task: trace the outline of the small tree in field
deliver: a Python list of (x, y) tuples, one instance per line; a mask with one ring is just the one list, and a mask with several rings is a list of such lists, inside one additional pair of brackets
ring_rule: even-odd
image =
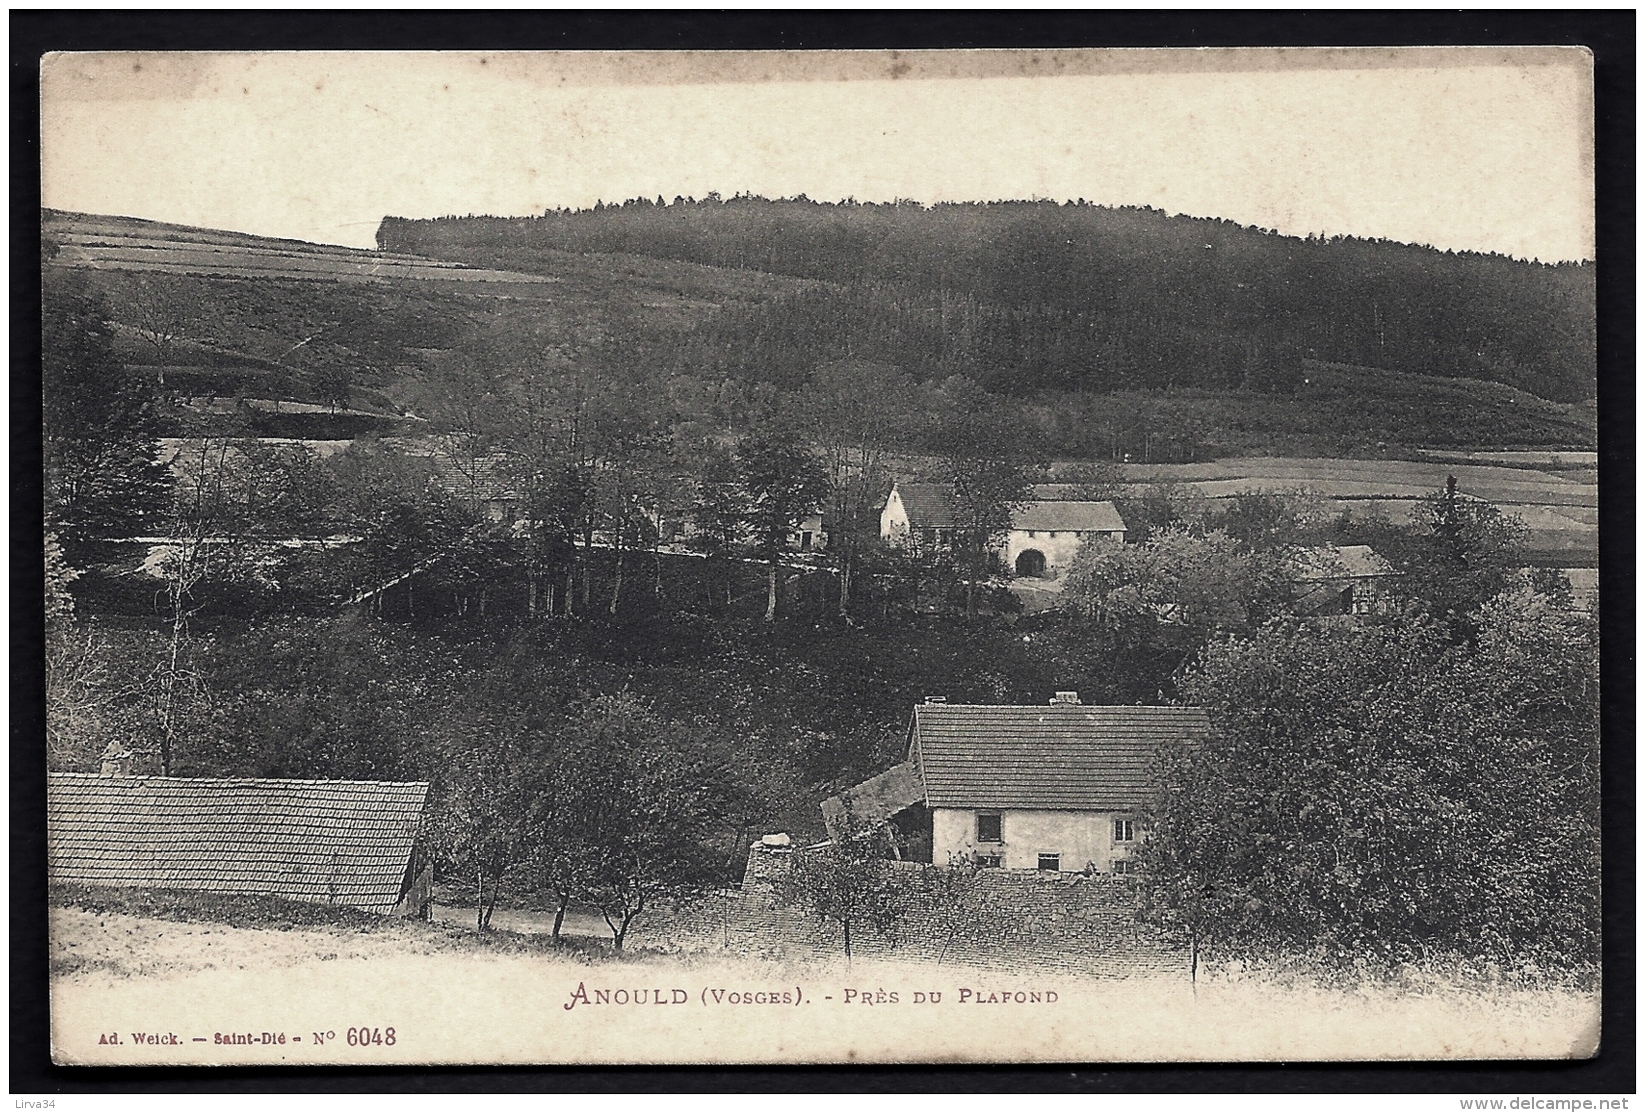
[(434, 814), (433, 833), (450, 864), (474, 877), (476, 885), (476, 930), (487, 931), (506, 876), (522, 860), (535, 778), (527, 749), (505, 729), (485, 730), (472, 746), (449, 755), (453, 770), (438, 798)]
[(869, 926), (895, 947), (900, 925), (909, 907), (909, 893), (898, 882), (890, 857), (890, 838), (888, 830), (859, 821), (848, 809), (835, 826), (836, 838), (823, 846), (794, 852), (792, 868), (779, 887), (780, 898), (826, 924), (838, 924), (847, 961), (852, 957), (853, 929)]
[(920, 902), (929, 915), (942, 940), (936, 962), (940, 964), (957, 933), (976, 917), (978, 898), (977, 880), (980, 869), (975, 857), (951, 853), (945, 866), (927, 866), (920, 876)]
[(822, 467), (799, 436), (778, 431), (743, 442), (737, 454), (743, 484), (749, 501), (746, 521), (760, 556), (768, 564), (768, 597), (765, 621), (772, 622), (776, 619), (778, 604), (779, 560), (791, 534), (806, 517), (816, 511), (828, 493), (827, 479)]
[(725, 822), (736, 797), (728, 773), (704, 736), (660, 715), (638, 697), (622, 693), (593, 699), (577, 713), (556, 760), (556, 816), (547, 835), (563, 891), (598, 907), (611, 931), (615, 950), (621, 952), (636, 921), (660, 902), (690, 900), (711, 884), (713, 859), (709, 841)]

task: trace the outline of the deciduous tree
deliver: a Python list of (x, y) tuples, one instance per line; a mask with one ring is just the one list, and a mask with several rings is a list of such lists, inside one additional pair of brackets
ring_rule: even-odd
[(869, 824), (848, 810), (834, 822), (834, 837), (823, 846), (794, 851), (790, 871), (779, 884), (779, 898), (825, 923), (838, 926), (846, 959), (852, 958), (853, 931), (870, 926), (894, 947), (898, 937), (898, 930), (910, 906), (913, 887), (895, 876), (897, 867), (892, 864), (891, 834), (884, 825)]
[(757, 552), (768, 565), (768, 596), (765, 621), (772, 622), (778, 616), (780, 561), (794, 530), (806, 517), (816, 512), (827, 495), (827, 479), (819, 462), (796, 431), (776, 429), (746, 439), (736, 451), (742, 484), (747, 497), (746, 521)]
[(1337, 628), (1275, 622), (1250, 637), (1214, 641), (1182, 680), (1181, 699), (1208, 709), (1215, 730), (1209, 738), (1178, 744), (1162, 755), (1159, 805), (1140, 859), (1144, 908), (1181, 928), (1200, 950), (1257, 956), (1312, 955), (1337, 965), (1362, 957), (1388, 966), (1443, 954), (1513, 965), (1578, 966), (1597, 961), (1598, 781), (1597, 653), (1590, 624), (1531, 595), (1494, 600), (1474, 616), (1478, 645), (1452, 642), (1438, 625), (1421, 620), (1379, 627)]
[(635, 696), (621, 694), (591, 699), (574, 715), (556, 759), (560, 764), (555, 825), (544, 848), (565, 869), (565, 888), (598, 908), (612, 933), (614, 949), (621, 951), (636, 920), (663, 900), (687, 901), (712, 883), (715, 854), (708, 844), (711, 836), (725, 828), (737, 808), (735, 791), (723, 760), (708, 737), (661, 716)]
[[(976, 587), (987, 576), (994, 551), (1010, 529), (1014, 512), (1030, 500), (1032, 485), (1045, 463), (1036, 459), (1021, 429), (987, 409), (965, 408), (947, 420), (943, 433), (945, 470), (950, 480), (956, 542), (954, 547), (966, 579), (966, 611), (968, 619), (976, 616)], [(968, 397), (962, 404), (968, 408), (976, 401)]]

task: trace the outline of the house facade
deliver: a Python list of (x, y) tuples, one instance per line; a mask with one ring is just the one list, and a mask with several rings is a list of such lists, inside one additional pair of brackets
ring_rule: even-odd
[(931, 699), (915, 708), (910, 721), (908, 760), (822, 804), (830, 835), (842, 834), (847, 811), (858, 822), (890, 824), (902, 834), (910, 858), (940, 864), (964, 858), (986, 868), (1092, 873), (1127, 873), (1137, 847), (1146, 835), (1146, 813), (1153, 802), (1150, 769), (1159, 744), (1203, 736), (1210, 728), (1203, 709), (1159, 706), (1086, 706), (1070, 691), (1043, 706), (950, 704)]
[[(1095, 541), (1122, 544), (1128, 529), (1113, 502), (1037, 498), (1020, 506), (1012, 515), (1012, 526), (995, 550), (1001, 567), (1021, 578), (1058, 579), (1067, 570), (1082, 545)], [(881, 513), (880, 536), (887, 544), (901, 548), (945, 549), (955, 542), (956, 523), (950, 490), (942, 484), (895, 484)]]
[(803, 552), (823, 551), (827, 549), (829, 536), (827, 527), (821, 511), (814, 511), (798, 522), (795, 529), (790, 533), (788, 547), (794, 551)]

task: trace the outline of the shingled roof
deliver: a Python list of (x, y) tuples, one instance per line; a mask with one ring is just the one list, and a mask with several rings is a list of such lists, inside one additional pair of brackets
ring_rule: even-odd
[(1391, 565), (1371, 547), (1366, 545), (1316, 547), (1300, 550), (1293, 559), (1293, 568), (1297, 581), (1306, 582), (1385, 577), (1394, 574)]
[(1025, 504), (1013, 514), (1012, 523), (1014, 529), (1041, 531), (1099, 532), (1124, 532), (1128, 528), (1112, 501), (1060, 501), (1041, 501)]
[(428, 789), (428, 783), (246, 779), (195, 779), (54, 773), (48, 776), (47, 818), (48, 866), (52, 882), (264, 894), (311, 902), (342, 904), (384, 914), (394, 911), (407, 887), (416, 836)]
[(951, 491), (946, 485), (923, 483), (897, 484), (894, 488), (895, 493), (900, 497), (911, 527), (916, 529), (935, 528), (953, 528), (955, 524), (953, 512)]
[[(1061, 499), (1037, 499), (1022, 504), (1012, 515), (1012, 528), (1020, 530), (1087, 532), (1124, 531), (1128, 528), (1112, 501), (1081, 501)], [(895, 486), (912, 529), (952, 528), (955, 524), (950, 488), (942, 484), (900, 483)]]
[(1151, 793), (1149, 768), (1160, 743), (1203, 735), (1211, 729), (1204, 709), (1172, 706), (1000, 705), (925, 704), (914, 708), (909, 759), (923, 781), (926, 803), (933, 808), (1019, 808), (1069, 810), (1129, 810), (1149, 804)]
[(903, 762), (821, 803), (826, 828), (832, 838), (837, 834), (836, 827), (848, 804), (855, 819), (871, 823), (882, 822), (924, 799), (925, 791), (918, 774), (910, 763)]

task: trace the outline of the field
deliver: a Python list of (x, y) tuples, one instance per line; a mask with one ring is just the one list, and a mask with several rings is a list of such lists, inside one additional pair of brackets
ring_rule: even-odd
[(666, 309), (673, 300), (687, 307), (709, 308), (728, 300), (755, 299), (806, 289), (818, 284), (810, 281), (636, 256), (551, 252), (532, 273), (384, 251), (365, 250), (157, 223), (129, 218), (46, 211), (42, 235), (57, 247), (55, 265), (98, 271), (148, 272), (167, 275), (392, 284), (410, 281), (463, 285), (472, 294), (543, 299), (574, 298), (578, 293), (543, 288), (569, 285), (584, 294), (609, 296), (620, 288), (640, 304)]
[(1533, 453), (1470, 454), (1494, 462), (1456, 463), (1441, 459), (1344, 459), (1293, 457), (1238, 457), (1191, 464), (1130, 464), (1121, 466), (1122, 494), (1130, 487), (1138, 496), (1152, 489), (1209, 510), (1237, 494), (1256, 492), (1303, 495), (1314, 501), (1319, 512), (1333, 516), (1345, 512), (1358, 520), (1377, 515), (1397, 524), (1407, 524), (1420, 499), (1443, 489), (1449, 476), (1455, 476), (1462, 494), (1486, 500), (1521, 519), (1529, 532), (1525, 543), (1535, 559), (1579, 567), (1596, 563), (1598, 552), (1598, 484), (1587, 453)]
[[(415, 1063), (898, 1061), (1073, 1061), (1583, 1057), (1598, 1046), (1598, 996), (1581, 990), (1426, 985), (1332, 990), (1223, 973), (1191, 985), (1180, 975), (1099, 981), (1056, 974), (1007, 974), (890, 959), (771, 962), (722, 953), (668, 954), (646, 949), (619, 957), (589, 947), (554, 951), (542, 940), (495, 931), (483, 937), (448, 926), (408, 922), (287, 924), (285, 929), (59, 907), (51, 911), (54, 1057), (63, 1063)], [(178, 1045), (135, 1045), (135, 1032), (177, 1034)], [(251, 1033), (249, 1046), (215, 1043), (222, 1033)], [(375, 1031), (377, 1040), (350, 1046), (348, 1033)]]

